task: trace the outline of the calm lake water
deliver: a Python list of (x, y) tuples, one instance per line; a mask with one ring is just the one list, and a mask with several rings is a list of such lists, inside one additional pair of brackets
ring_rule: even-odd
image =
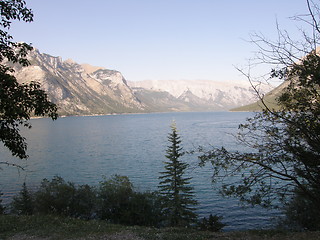
[[(49, 119), (33, 119), (31, 122), (34, 127), (30, 130), (22, 130), (23, 135), (27, 138), (29, 159), (27, 161), (14, 159), (5, 148), (0, 147), (1, 161), (14, 161), (25, 167), (27, 171), (19, 171), (14, 168), (3, 167), (0, 177), (0, 190), (4, 193), (4, 197), (7, 201), (20, 189), (24, 180), (28, 186), (36, 187), (43, 178), (51, 179), (54, 175), (58, 175), (69, 181), (77, 183), (95, 185), (102, 180), (102, 176), (108, 177), (114, 174), (124, 175), (128, 176), (136, 188), (141, 191), (150, 190), (157, 190), (159, 172), (163, 170), (164, 155), (168, 144), (167, 138), (172, 120), (176, 121), (178, 130), (181, 137), (184, 150), (191, 150), (200, 145), (205, 147), (216, 146), (226, 146), (228, 150), (240, 148), (232, 135), (237, 132), (238, 124), (243, 122), (253, 113), (215, 112), (209, 113), (175, 113), (141, 114), (98, 116), (74, 117), (60, 118), (54, 122)], [(217, 187), (211, 184), (211, 171), (209, 165), (203, 168), (197, 167), (197, 158), (193, 156), (186, 156), (185, 160), (190, 164), (189, 174), (194, 178), (192, 182), (196, 192), (196, 197), (199, 202), (198, 210), (199, 216), (207, 216), (211, 213), (224, 216), (223, 220), (227, 225), (224, 230), (237, 230), (269, 227), (271, 223), (269, 219), (278, 214), (273, 211), (268, 211), (259, 207), (251, 208), (241, 208), (237, 199), (223, 198), (218, 194)]]

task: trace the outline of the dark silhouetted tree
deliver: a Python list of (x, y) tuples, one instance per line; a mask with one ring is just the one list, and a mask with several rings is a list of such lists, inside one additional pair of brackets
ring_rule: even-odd
[(194, 206), (198, 203), (194, 198), (193, 187), (190, 186), (191, 177), (186, 177), (185, 174), (188, 164), (179, 160), (183, 155), (180, 137), (177, 132), (176, 124), (173, 122), (171, 126), (171, 132), (168, 137), (169, 145), (166, 151), (166, 155), (167, 161), (165, 162), (165, 171), (161, 172), (159, 185), (160, 193), (162, 197), (162, 205), (163, 213), (167, 221), (170, 226), (187, 226), (195, 221), (196, 215)]
[[(320, 229), (320, 113), (320, 59), (318, 47), (320, 43), (320, 8), (312, 1), (307, 1), (308, 13), (294, 18), (303, 22), (311, 31), (302, 31), (302, 39), (295, 41), (290, 38), (288, 32), (279, 30), (279, 37), (277, 41), (273, 42), (260, 35), (254, 35), (253, 41), (259, 48), (257, 55), (257, 63), (271, 64), (268, 81), (274, 78), (284, 80), (278, 93), (275, 92), (278, 105), (276, 109), (270, 107), (265, 96), (260, 95), (256, 83), (257, 78), (252, 75), (249, 68), (248, 74), (241, 70), (253, 85), (263, 107), (262, 112), (256, 112), (254, 116), (248, 119), (246, 123), (239, 126), (238, 140), (247, 148), (237, 151), (229, 151), (224, 148), (216, 148), (201, 155), (200, 159), (202, 163), (210, 161), (214, 167), (214, 178), (236, 175), (241, 176), (240, 181), (224, 185), (222, 192), (227, 195), (233, 195), (252, 204), (259, 204), (266, 207), (278, 207), (281, 202), (287, 214), (287, 220), (291, 221), (291, 225), (297, 225), (304, 229)], [(248, 146), (252, 149), (247, 152)]]
[(13, 211), (14, 212), (20, 215), (32, 215), (34, 212), (34, 202), (33, 195), (28, 189), (25, 183), (24, 182), (21, 190), (18, 195), (14, 196), (13, 199), (12, 203), (11, 203)]
[[(0, 107), (0, 141), (11, 151), (12, 155), (22, 158), (27, 158), (26, 149), (27, 148), (26, 139), (20, 135), (19, 128), (22, 126), (30, 128), (31, 126), (29, 121), (32, 114), (36, 116), (47, 116), (53, 119), (57, 119), (57, 109), (56, 105), (49, 101), (46, 93), (40, 87), (39, 83), (33, 82), (26, 84), (19, 84), (13, 74), (14, 70), (11, 66), (13, 64), (20, 64), (23, 66), (28, 66), (27, 54), (33, 48), (25, 43), (15, 43), (12, 36), (8, 32), (13, 20), (29, 22), (33, 21), (33, 14), (31, 10), (26, 7), (25, 1), (21, 0), (2, 0), (0, 3), (0, 12), (1, 16), (0, 23)], [(0, 164), (10, 164), (7, 162), (0, 162)]]
[(124, 176), (114, 175), (111, 179), (106, 179), (100, 183), (99, 192), (98, 190), (99, 204), (98, 217), (109, 221), (113, 223), (128, 225), (132, 225), (155, 226), (159, 225), (161, 217), (161, 211), (159, 201), (159, 197), (157, 193), (141, 193), (134, 191), (133, 186), (128, 177)]
[(222, 223), (221, 221), (223, 217), (222, 216), (214, 215), (210, 214), (208, 220), (205, 216), (199, 223), (199, 226), (201, 230), (208, 231), (216, 232), (220, 232), (226, 224)]
[[(2, 201), (4, 201), (0, 198), (0, 215), (3, 214), (4, 214), (5, 208), (2, 204)], [(0, 197), (3, 195), (2, 191), (1, 193), (0, 191)]]

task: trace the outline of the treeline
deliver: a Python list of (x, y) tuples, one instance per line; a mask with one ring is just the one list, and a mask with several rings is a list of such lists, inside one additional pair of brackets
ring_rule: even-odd
[[(103, 179), (97, 186), (83, 185), (77, 185), (71, 182), (67, 182), (63, 178), (56, 176), (51, 180), (43, 179), (39, 187), (36, 191), (30, 191), (25, 183), (19, 193), (13, 197), (11, 204), (6, 207), (7, 214), (26, 215), (56, 215), (89, 220), (93, 219), (100, 220), (105, 220), (113, 224), (132, 225), (159, 227), (167, 227), (168, 217), (164, 212), (163, 197), (157, 192), (141, 192), (135, 191), (133, 186), (128, 177), (124, 176), (115, 175), (108, 179)], [(204, 218), (188, 226), (198, 228), (202, 230), (219, 231), (225, 226), (221, 221), (221, 217), (209, 215), (209, 218)]]

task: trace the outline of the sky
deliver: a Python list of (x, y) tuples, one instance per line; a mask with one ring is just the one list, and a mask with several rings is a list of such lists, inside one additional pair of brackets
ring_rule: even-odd
[(176, 0), (46, 0), (26, 0), (27, 6), (33, 10), (35, 20), (31, 23), (15, 22), (10, 29), (15, 41), (23, 41), (31, 44), (41, 52), (56, 56), (60, 56), (65, 60), (70, 58), (79, 63), (88, 63), (92, 65), (120, 71), (126, 79), (131, 81), (150, 80), (202, 80), (231, 81), (244, 80), (244, 77), (235, 69), (247, 65), (248, 59), (252, 58), (256, 47), (248, 41), (253, 33), (261, 33), (271, 39), (276, 39), (276, 21), (281, 28), (290, 31), (294, 35), (298, 26), (290, 17), (307, 12), (306, 0)]

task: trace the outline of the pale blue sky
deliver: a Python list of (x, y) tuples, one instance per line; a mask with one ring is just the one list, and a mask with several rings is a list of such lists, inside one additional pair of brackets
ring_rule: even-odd
[(127, 80), (140, 80), (155, 79), (159, 80), (200, 79), (223, 81), (244, 79), (233, 66), (244, 66), (249, 58), (253, 57), (254, 46), (245, 41), (249, 39), (250, 33), (260, 32), (272, 39), (276, 38), (276, 19), (282, 28), (294, 30), (296, 22), (287, 19), (295, 15), (307, 12), (305, 0), (166, 0), (41, 0), (27, 0), (27, 5), (34, 10), (34, 22), (26, 24), (20, 23), (12, 25), (11, 33), (17, 41), (24, 41), (31, 44), (42, 52), (55, 56), (60, 56), (64, 59), (71, 58), (79, 63), (87, 63), (121, 71)]

